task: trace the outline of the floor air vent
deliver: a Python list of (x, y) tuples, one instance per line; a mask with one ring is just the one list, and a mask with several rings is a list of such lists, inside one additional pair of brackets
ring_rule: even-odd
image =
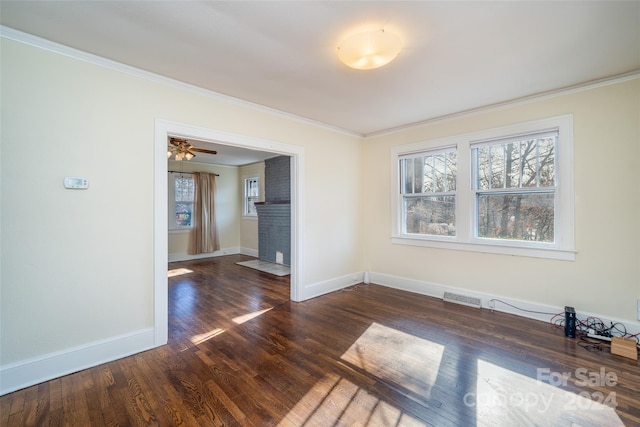
[(481, 308), (481, 300), (478, 298), (453, 293), (449, 292), (445, 292), (443, 298), (444, 301), (470, 306), (472, 307)]

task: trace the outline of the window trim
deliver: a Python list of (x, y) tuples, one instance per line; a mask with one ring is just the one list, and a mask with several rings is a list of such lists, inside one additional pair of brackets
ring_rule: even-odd
[[(501, 127), (398, 146), (391, 148), (391, 242), (397, 244), (489, 253), (575, 261), (574, 206), (573, 115), (565, 115)], [(473, 145), (483, 141), (513, 137), (554, 129), (558, 130), (558, 142), (556, 154), (556, 174), (557, 186), (555, 192), (555, 243), (538, 242), (508, 241), (495, 239), (479, 238), (475, 236), (476, 194), (473, 184), (471, 150)], [(403, 199), (401, 191), (400, 158), (428, 151), (432, 151), (452, 146), (457, 147), (456, 225), (456, 236), (449, 236), (445, 239), (440, 236), (406, 234), (402, 232)]]

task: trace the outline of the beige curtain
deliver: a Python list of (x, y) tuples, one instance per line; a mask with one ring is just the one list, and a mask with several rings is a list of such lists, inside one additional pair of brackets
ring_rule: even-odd
[(215, 175), (207, 173), (194, 173), (194, 202), (192, 215), (193, 225), (189, 248), (189, 254), (211, 253), (220, 249), (218, 233), (215, 218)]

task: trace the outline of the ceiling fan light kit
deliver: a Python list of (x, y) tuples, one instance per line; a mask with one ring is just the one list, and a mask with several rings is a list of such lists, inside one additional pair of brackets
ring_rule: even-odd
[(396, 58), (400, 53), (402, 46), (402, 41), (400, 37), (383, 29), (376, 29), (378, 30), (367, 31), (354, 34), (344, 39), (342, 43), (338, 46), (338, 57), (344, 64), (352, 68), (362, 70), (366, 70), (378, 68), (387, 64)]
[(217, 152), (213, 150), (209, 150), (197, 148), (188, 143), (186, 139), (170, 138), (170, 144), (167, 149), (167, 158), (170, 159), (174, 157), (175, 161), (190, 160), (197, 156), (194, 152), (198, 152), (215, 155)]

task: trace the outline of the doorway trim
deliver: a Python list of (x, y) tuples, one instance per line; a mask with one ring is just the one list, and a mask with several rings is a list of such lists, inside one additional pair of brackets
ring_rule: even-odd
[(168, 253), (168, 221), (167, 217), (168, 189), (166, 174), (168, 167), (167, 154), (167, 142), (169, 136), (195, 139), (255, 150), (290, 156), (291, 166), (291, 257), (290, 300), (301, 301), (302, 278), (304, 270), (303, 255), (304, 181), (304, 148), (284, 143), (185, 124), (156, 118), (154, 137), (154, 306), (154, 330), (156, 347), (168, 343), (168, 280), (167, 275)]

